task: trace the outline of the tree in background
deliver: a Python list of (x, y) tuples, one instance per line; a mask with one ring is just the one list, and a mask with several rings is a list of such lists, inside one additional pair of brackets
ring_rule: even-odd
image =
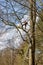
[[(5, 25), (10, 25), (10, 26), (13, 26), (16, 27), (16, 28), (19, 32), (24, 42), (25, 41), (26, 43), (28, 43), (28, 47), (25, 54), (24, 54), (23, 64), (24, 64), (25, 58), (26, 57), (29, 49), (29, 65), (35, 65), (35, 45), (36, 45), (36, 39), (35, 39), (35, 35), (37, 35), (35, 32), (36, 32), (36, 26), (35, 25), (37, 25), (40, 28), (39, 25), (36, 24), (36, 17), (38, 16), (40, 19), (43, 20), (42, 15), (40, 14), (40, 7), (36, 4), (36, 0), (34, 1), (34, 0), (29, 0), (29, 1), (21, 1), (21, 0), (19, 0), (17, 1), (17, 0), (14, 0), (13, 1), (12, 0), (10, 1), (10, 0), (5, 0), (6, 1), (6, 6), (3, 5), (3, 4), (0, 4), (2, 6), (6, 9), (7, 13), (4, 12), (4, 10), (0, 9), (1, 13), (0, 13), (0, 18), (3, 23), (5, 23)], [(21, 20), (23, 18), (23, 15), (25, 15), (25, 13), (27, 13), (26, 11), (25, 13), (22, 12), (21, 14), (20, 10), (25, 9), (25, 10), (28, 10), (30, 12), (30, 30), (27, 31), (26, 29), (23, 28)], [(22, 29), (26, 34), (29, 39), (28, 40), (27, 39), (26, 40), (23, 37), (19, 29)], [(16, 6), (15, 6), (15, 2), (16, 2), (16, 4), (18, 4), (21, 5), (20, 9), (16, 11), (16, 9), (15, 8)], [(21, 25), (20, 27), (19, 27), (16, 25), (16, 22), (18, 21), (18, 23), (20, 23)], [(10, 11), (11, 10), (11, 12), (8, 11), (8, 8), (10, 8), (11, 7)], [(10, 20), (12, 16), (13, 20)], [(30, 5), (26, 5), (30, 3)], [(5, 17), (7, 15), (7, 18)], [(17, 16), (14, 18), (14, 16)], [(15, 23), (14, 21), (16, 21)], [(31, 33), (29, 34), (29, 32)], [(15, 20), (15, 19), (17, 19)], [(13, 52), (15, 52), (13, 51)], [(9, 4), (10, 4), (10, 5)], [(8, 5), (9, 5), (9, 6)], [(18, 5), (17, 6), (18, 6)], [(36, 5), (37, 5), (37, 6)], [(7, 6), (8, 6), (8, 7)], [(24, 10), (23, 10), (24, 11)], [(21, 16), (22, 16), (22, 17)], [(10, 19), (9, 19), (10, 18)], [(13, 22), (12, 22), (13, 21)], [(13, 65), (14, 65), (14, 64)]]

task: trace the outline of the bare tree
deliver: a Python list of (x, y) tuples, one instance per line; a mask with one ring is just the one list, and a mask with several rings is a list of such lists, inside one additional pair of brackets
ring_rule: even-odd
[[(0, 3), (0, 6), (2, 6), (4, 8), (4, 10), (2, 8), (0, 8), (0, 11), (1, 13), (0, 13), (0, 18), (1, 20), (6, 25), (14, 26), (19, 32), (24, 42), (25, 41), (26, 43), (28, 43), (28, 47), (26, 53), (24, 55), (23, 63), (24, 63), (25, 59), (29, 49), (29, 65), (35, 65), (35, 25), (38, 25), (36, 24), (36, 16), (39, 16), (41, 18), (41, 20), (43, 20), (40, 14), (38, 9), (36, 8), (36, 0), (34, 1), (34, 0), (29, 0), (29, 1), (27, 0), (27, 1), (25, 1), (23, 0), (22, 2), (21, 0), (5, 0), (6, 3), (5, 7), (3, 4)], [(24, 24), (21, 22), (21, 20), (23, 17), (26, 14), (28, 13), (28, 11), (30, 11), (30, 30), (28, 31), (26, 30), (26, 27), (28, 25), (28, 22), (25, 21)], [(28, 38), (28, 40), (23, 38), (22, 34), (21, 33), (19, 29), (22, 29), (26, 34)], [(16, 25), (16, 22), (19, 23), (22, 25), (19, 27)], [(17, 11), (15, 7), (19, 5), (20, 7), (19, 8), (17, 7)], [(14, 65), (13, 61), (14, 62), (14, 59), (12, 60), (12, 65)], [(13, 54), (14, 54), (14, 48), (13, 48)], [(20, 12), (20, 10), (23, 11), (23, 12)], [(25, 29), (22, 27), (25, 26)], [(30, 5), (26, 5), (30, 3)], [(9, 12), (9, 8), (11, 8)], [(24, 12), (24, 10), (26, 10), (26, 12)], [(4, 10), (6, 10), (6, 12)], [(15, 4), (15, 3), (17, 3)], [(16, 5), (16, 4), (18, 4)], [(40, 27), (38, 26), (40, 28)], [(23, 10), (22, 9), (23, 9)], [(23, 12), (24, 12), (24, 13)], [(10, 20), (11, 19), (11, 20)], [(17, 21), (18, 21), (18, 22)], [(29, 33), (30, 32), (30, 33)]]

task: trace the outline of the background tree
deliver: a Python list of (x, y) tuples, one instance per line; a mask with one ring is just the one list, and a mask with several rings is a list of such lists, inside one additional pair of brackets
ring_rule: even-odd
[[(25, 49), (25, 53), (23, 52), (23, 50), (20, 50), (19, 54), (22, 55), (23, 54), (22, 58), (23, 57), (23, 60), (22, 60), (19, 58), (19, 60), (21, 60), (22, 61), (22, 63), (20, 63), (20, 65), (23, 64), (24, 65), (24, 62), (27, 61), (28, 62), (26, 59), (28, 57), (28, 51), (29, 51), (29, 59), (28, 59), (29, 60), (29, 65), (35, 65), (35, 44), (37, 45), (37, 38), (39, 37), (37, 36), (37, 31), (36, 31), (37, 29), (36, 29), (38, 27), (38, 29), (40, 29), (42, 31), (42, 29), (39, 27), (40, 25), (38, 23), (36, 23), (36, 18), (38, 16), (43, 21), (42, 15), (40, 14), (40, 9), (43, 9), (41, 8), (37, 5), (37, 2), (33, 0), (30, 0), (28, 1), (28, 0), (22, 0), (22, 1), (21, 0), (5, 0), (5, 1), (0, 1), (0, 6), (1, 8), (0, 8), (0, 21), (3, 22), (5, 25), (10, 25), (10, 27), (15, 27), (19, 32), (20, 33), (21, 37), (23, 39), (23, 41), (25, 41), (26, 44), (26, 47), (25, 47), (26, 49)], [(27, 29), (24, 29), (24, 27), (22, 26), (22, 21), (21, 20), (23, 18), (24, 15), (29, 13), (30, 12), (31, 15), (30, 15), (30, 29), (28, 28), (28, 30)], [(11, 62), (11, 65), (14, 65), (14, 58), (12, 57), (12, 59), (8, 61), (7, 59), (5, 59), (6, 61), (5, 62), (8, 62), (8, 64), (10, 65), (10, 63), (9, 63), (10, 61), (13, 61)], [(25, 32), (27, 37), (25, 38), (22, 36), (20, 29), (22, 29)], [(14, 55), (14, 46), (13, 49), (12, 48), (9, 48), (12, 49), (12, 55), (15, 57)], [(10, 59), (11, 57), (9, 58), (10, 55), (7, 55), (7, 54), (10, 54), (10, 53), (8, 53), (6, 54), (6, 58)], [(17, 24), (20, 24), (20, 26), (18, 27)], [(39, 35), (40, 31), (38, 32)], [(17, 56), (18, 59), (19, 55)], [(28, 63), (26, 63), (28, 65)], [(35, 38), (36, 35), (36, 38)], [(3, 3), (4, 2), (4, 4)], [(29, 4), (29, 3), (31, 3)], [(24, 11), (24, 10), (26, 10)], [(29, 48), (31, 48), (29, 49)], [(8, 50), (8, 51), (10, 51)], [(30, 59), (30, 58), (32, 58)], [(19, 64), (19, 62), (18, 63)], [(38, 64), (36, 63), (36, 64)], [(39, 2), (39, 1), (38, 1)], [(27, 4), (28, 4), (28, 5)], [(37, 5), (37, 6), (36, 5)], [(19, 7), (19, 8), (18, 7)], [(29, 16), (29, 15), (28, 15)], [(37, 26), (37, 27), (36, 27)], [(28, 44), (27, 44), (28, 43)], [(39, 44), (38, 44), (39, 45)], [(30, 46), (30, 47), (29, 47)], [(16, 50), (17, 51), (17, 50)], [(24, 53), (24, 54), (23, 53)], [(16, 65), (16, 64), (15, 65)]]

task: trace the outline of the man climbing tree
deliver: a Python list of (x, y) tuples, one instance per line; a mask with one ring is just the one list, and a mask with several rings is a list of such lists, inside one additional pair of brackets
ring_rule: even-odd
[(25, 30), (28, 23), (25, 21), (22, 23), (22, 27), (25, 26)]

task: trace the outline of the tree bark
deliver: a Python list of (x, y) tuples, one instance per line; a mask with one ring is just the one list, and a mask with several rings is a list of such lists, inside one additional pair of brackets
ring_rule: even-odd
[(31, 32), (32, 45), (30, 42), (31, 46), (30, 44), (29, 55), (29, 65), (35, 65), (35, 28), (36, 16), (36, 0), (30, 0), (30, 4), (31, 12), (30, 11), (31, 17), (30, 15), (31, 20), (30, 24), (31, 28), (30, 34)]

